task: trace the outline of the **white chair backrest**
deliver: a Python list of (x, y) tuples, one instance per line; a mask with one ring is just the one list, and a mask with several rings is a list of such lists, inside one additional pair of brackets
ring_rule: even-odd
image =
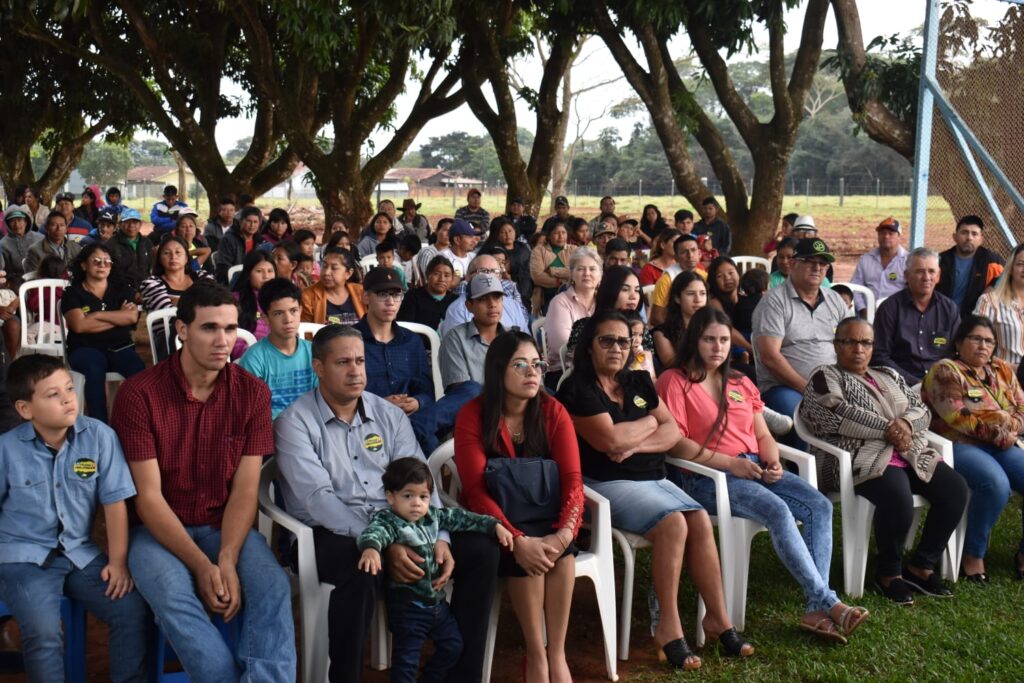
[[(63, 319), (60, 309), (60, 302), (57, 293), (70, 285), (69, 281), (57, 278), (44, 278), (24, 282), (19, 289), (19, 309), (22, 323), (21, 332), (21, 354), (36, 353), (59, 356), (64, 356), (63, 331)], [(34, 291), (38, 292), (38, 314), (28, 311), (28, 294)], [(28, 339), (29, 328), (34, 325), (36, 337), (31, 344)]]
[(770, 273), (770, 261), (766, 258), (755, 256), (734, 256), (732, 258), (736, 265), (737, 269), (741, 275), (748, 270), (755, 268), (760, 268)]
[(313, 336), (326, 325), (309, 322), (303, 322), (299, 324), (297, 335), (301, 339), (307, 339), (311, 341)]
[[(440, 445), (428, 458), (428, 464), (435, 483), (435, 489), (446, 507), (460, 507), (457, 501), (462, 487), (460, 478), (454, 460), (455, 452), (454, 439), (449, 439)], [(447, 469), (448, 479), (448, 486), (445, 486), (445, 469)]]
[(37, 279), (38, 276), (37, 271), (30, 271), (23, 274), (23, 282), (26, 282)]
[(845, 282), (841, 283), (832, 283), (835, 284), (841, 284), (847, 287), (856, 295), (858, 294), (863, 296), (865, 300), (865, 316), (868, 323), (873, 323), (877, 307), (875, 293), (866, 286), (858, 284)]
[(241, 264), (232, 266), (228, 269), (227, 273), (228, 283), (230, 287), (234, 278), (234, 277), (242, 271), (244, 266)]
[(369, 254), (360, 258), (359, 263), (364, 272), (378, 265), (378, 261), (375, 253), (373, 254)]
[(157, 340), (154, 334), (154, 330), (158, 324), (162, 326), (164, 336), (165, 354), (167, 349), (167, 343), (176, 333), (173, 323), (173, 320), (177, 313), (177, 307), (170, 307), (146, 313), (146, 321), (147, 331), (149, 337), (153, 363), (157, 363), (161, 357), (158, 353)]
[(642, 287), (642, 292), (647, 304), (648, 308), (653, 305), (652, 299), (656, 284), (652, 284), (650, 285), (646, 285)]
[(429, 361), (431, 365), (431, 369), (435, 392), (435, 400), (440, 400), (444, 395), (444, 390), (440, 368), (439, 359), (441, 341), (437, 331), (425, 325), (411, 322), (397, 321), (400, 326), (410, 331), (420, 335), (426, 338), (429, 346)]

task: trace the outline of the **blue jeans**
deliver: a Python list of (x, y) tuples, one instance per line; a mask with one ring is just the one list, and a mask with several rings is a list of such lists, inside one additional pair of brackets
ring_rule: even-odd
[(445, 435), (454, 428), (456, 416), (463, 406), (482, 392), (482, 385), (474, 381), (467, 381), (449, 386), (441, 399), (411, 414), (409, 418), (421, 447), (428, 457), (439, 445), (438, 433)]
[[(434, 605), (387, 596), (388, 625), (393, 634), (390, 683), (442, 683), (461, 656), (463, 645), (461, 631), (445, 599)], [(424, 668), (422, 676), (417, 679), (422, 648), (426, 639), (433, 640), (434, 651)]]
[[(1011, 490), (1024, 494), (1024, 451), (1015, 446), (1001, 450), (992, 445), (984, 446), (954, 443), (954, 469), (964, 477), (971, 491), (963, 553), (983, 559), (987, 549), (991, 530), (1001, 514), (1009, 498)], [(1019, 544), (1019, 552), (1024, 552), (1024, 537)]]
[[(803, 397), (801, 393), (787, 386), (777, 385), (772, 387), (763, 393), (763, 400), (768, 407), (781, 414), (792, 418), (796, 411), (796, 407)], [(807, 452), (808, 448), (807, 444), (797, 436), (795, 428), (778, 441), (799, 450)]]
[(108, 584), (99, 577), (107, 561), (106, 556), (101, 554), (83, 569), (77, 569), (64, 555), (54, 555), (43, 567), (30, 563), (0, 564), (0, 599), (7, 605), (20, 628), (27, 679), (31, 683), (46, 683), (65, 680), (60, 602), (62, 594), (81, 603), (109, 627), (110, 677), (114, 682), (131, 681), (141, 683), (146, 681), (147, 623), (148, 615), (145, 603), (137, 590), (113, 601), (104, 595)]
[[(732, 515), (758, 522), (767, 528), (777, 555), (805, 593), (807, 612), (826, 611), (839, 602), (838, 595), (828, 586), (832, 548), (832, 504), (824, 495), (798, 476), (786, 471), (777, 483), (765, 484), (758, 480), (741, 479), (726, 473)], [(708, 510), (715, 511), (717, 503), (713, 480), (705, 476), (686, 474), (683, 478), (684, 488)], [(752, 462), (761, 464), (757, 456), (747, 455)], [(797, 525), (797, 521), (803, 522), (803, 535)]]
[[(215, 683), (243, 681), (257, 683), (293, 683), (296, 679), (296, 651), (289, 581), (261, 535), (253, 529), (248, 532), (237, 561), (237, 571), (243, 594), (243, 607), (239, 617), (241, 626), (237, 652), (233, 655), (217, 629), (212, 623), (200, 598), (196, 593), (193, 576), (187, 567), (141, 526), (134, 531), (129, 552), (129, 565), (140, 592), (149, 604), (191, 680)], [(209, 526), (186, 526), (185, 530), (200, 549), (212, 561), (216, 561), (220, 548), (221, 532)]]
[(81, 347), (69, 352), (68, 361), (70, 368), (85, 375), (85, 386), (84, 391), (88, 415), (105, 423), (108, 422), (106, 399), (106, 372), (116, 372), (127, 378), (145, 369), (144, 363), (133, 347), (118, 351), (111, 351), (88, 347)]

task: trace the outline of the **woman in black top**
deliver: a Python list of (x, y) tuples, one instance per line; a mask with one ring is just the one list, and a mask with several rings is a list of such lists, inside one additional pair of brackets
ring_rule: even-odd
[(524, 242), (519, 240), (519, 235), (514, 223), (506, 217), (499, 217), (492, 221), (488, 238), (485, 246), (495, 245), (505, 249), (507, 256), (507, 271), (519, 290), (522, 300), (527, 302), (531, 300), (533, 288), (533, 282), (530, 270), (531, 248)]
[(720, 256), (713, 260), (709, 266), (707, 279), (708, 291), (708, 305), (724, 311), (733, 323), (731, 334), (732, 353), (734, 357), (733, 368), (742, 372), (756, 381), (752, 362), (753, 352), (751, 343), (735, 325), (735, 315), (737, 306), (740, 300), (740, 273), (735, 263), (730, 257)]
[(60, 306), (68, 328), (67, 341), (68, 363), (72, 369), (85, 375), (85, 397), (89, 415), (107, 423), (106, 388), (106, 373), (115, 372), (127, 378), (143, 370), (145, 364), (136, 352), (132, 334), (139, 317), (139, 310), (135, 303), (135, 292), (112, 272), (112, 256), (103, 244), (93, 243), (84, 247), (70, 268), (72, 283), (63, 293)]
[(437, 255), (429, 263), (425, 272), (426, 281), (423, 287), (411, 288), (404, 298), (397, 315), (399, 321), (423, 324), (437, 331), (448, 308), (459, 297), (450, 290), (454, 275), (454, 268), (450, 260), (443, 256)]
[(702, 663), (685, 641), (677, 604), (680, 573), (685, 552), (695, 585), (705, 601), (708, 610), (702, 624), (710, 639), (719, 639), (727, 656), (750, 656), (754, 648), (737, 634), (726, 611), (718, 554), (709, 518), (702, 507), (666, 477), (665, 453), (677, 445), (681, 436), (671, 414), (660, 402), (649, 373), (627, 370), (632, 361), (630, 329), (625, 317), (617, 311), (601, 310), (589, 319), (580, 335), (573, 371), (556, 396), (570, 412), (577, 434), (584, 482), (610, 501), (613, 526), (644, 536), (653, 546), (651, 569), (653, 588), (661, 607), (660, 617), (654, 630), (655, 640), (673, 668), (698, 669)]

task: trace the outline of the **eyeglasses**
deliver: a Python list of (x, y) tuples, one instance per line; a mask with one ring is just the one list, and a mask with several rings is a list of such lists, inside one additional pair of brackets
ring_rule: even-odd
[(532, 370), (541, 375), (546, 375), (549, 365), (546, 361), (536, 360), (531, 362), (524, 360), (516, 360), (509, 365), (516, 373), (524, 377), (528, 376)]
[(400, 291), (384, 291), (382, 292), (376, 292), (374, 293), (377, 298), (382, 301), (392, 300), (396, 301), (400, 301), (404, 298), (404, 293)]
[(602, 349), (609, 350), (614, 346), (618, 346), (620, 350), (625, 351), (629, 350), (631, 346), (631, 341), (630, 337), (617, 337), (609, 335), (605, 335), (597, 338), (598, 344)]
[(866, 349), (872, 348), (874, 343), (873, 340), (867, 339), (835, 339), (836, 343), (844, 347), (850, 348), (857, 346)]
[(92, 257), (90, 260), (93, 265), (100, 266), (111, 266), (113, 262), (110, 258)]
[(995, 347), (996, 345), (996, 340), (993, 338), (986, 337), (979, 335), (967, 335), (965, 339), (975, 344), (980, 345)]

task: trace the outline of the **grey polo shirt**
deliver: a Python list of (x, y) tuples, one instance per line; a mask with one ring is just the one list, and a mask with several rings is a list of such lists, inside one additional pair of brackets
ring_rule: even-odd
[[(351, 424), (339, 419), (324, 399), (319, 389), (313, 389), (300, 397), (274, 421), (275, 447), (285, 505), (290, 514), (307, 525), (324, 527), (339, 535), (357, 537), (366, 527), (374, 513), (388, 507), (381, 478), (389, 463), (401, 457), (414, 457), (425, 460), (408, 419), (400, 408), (375, 395), (364, 391)], [(432, 506), (441, 507), (436, 491), (432, 497)]]
[(797, 373), (808, 378), (816, 367), (835, 363), (836, 359), (833, 343), (839, 322), (850, 315), (845, 303), (840, 295), (827, 288), (821, 288), (816, 305), (812, 308), (801, 299), (789, 279), (779, 286), (768, 291), (755, 308), (753, 316), (752, 338), (759, 390), (763, 393), (782, 383), (763, 366), (758, 350), (757, 339), (762, 336), (782, 338), (781, 353)]
[[(443, 385), (446, 389), (451, 385), (473, 380), (483, 385), (484, 363), (489, 344), (482, 339), (474, 321), (470, 320), (449, 330), (442, 339), (439, 359)], [(497, 333), (501, 334), (505, 328), (499, 323)]]

